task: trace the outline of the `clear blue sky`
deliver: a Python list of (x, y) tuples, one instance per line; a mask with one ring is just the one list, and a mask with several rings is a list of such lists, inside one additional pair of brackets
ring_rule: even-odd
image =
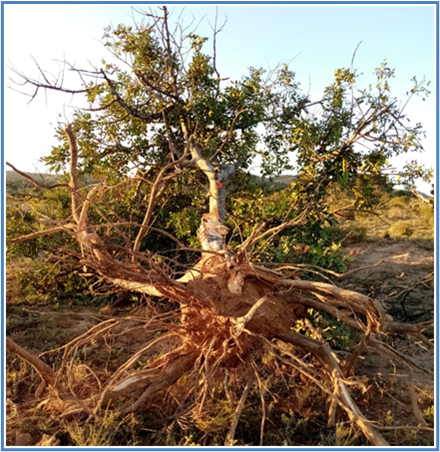
[[(371, 83), (374, 70), (385, 58), (396, 71), (396, 77), (392, 85), (394, 93), (403, 98), (413, 76), (430, 80), (435, 84), (435, 5), (405, 4), (381, 5), (265, 5), (218, 5), (219, 24), (227, 16), (228, 20), (224, 30), (218, 37), (217, 59), (220, 72), (223, 77), (237, 78), (246, 73), (248, 66), (272, 68), (280, 62), (293, 60), (290, 65), (306, 92), (310, 90), (312, 98), (318, 100), (325, 86), (331, 82), (335, 68), (350, 67), (352, 55), (358, 43), (363, 41), (356, 54), (355, 66), (363, 75), (360, 82)], [(45, 68), (49, 68), (56, 74), (57, 68), (52, 59), (65, 59), (85, 68), (88, 60), (97, 64), (107, 55), (100, 42), (104, 26), (132, 22), (133, 13), (128, 3), (123, 5), (27, 5), (11, 4), (5, 5), (4, 30), (5, 61), (30, 74), (36, 74), (31, 55)], [(10, 73), (5, 67), (5, 137), (6, 159), (24, 170), (45, 170), (38, 158), (50, 152), (50, 146), (54, 144), (53, 127), (57, 120), (67, 121), (72, 112), (71, 106), (80, 105), (80, 99), (50, 94), (46, 98), (43, 93), (31, 105), (26, 105), (28, 99), (8, 89)], [(424, 142), (426, 153), (416, 157), (433, 167), (435, 156), (435, 92), (424, 102), (417, 98), (409, 104), (408, 112), (413, 120), (424, 124), (429, 136)], [(215, 5), (187, 5), (183, 17), (187, 23), (193, 14), (198, 19), (205, 17), (198, 30), (202, 36), (210, 37), (212, 32), (208, 22), (214, 23)], [(170, 6), (176, 19), (182, 6)], [(395, 162), (401, 166), (402, 158)]]

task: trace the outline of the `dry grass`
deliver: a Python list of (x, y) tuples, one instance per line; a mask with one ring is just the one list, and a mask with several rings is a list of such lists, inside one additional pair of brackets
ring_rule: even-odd
[(413, 226), (411, 221), (397, 221), (391, 225), (388, 231), (388, 235), (389, 234), (391, 238), (406, 238), (411, 237), (414, 233), (415, 230)]
[(434, 236), (434, 211), (431, 204), (425, 204), (413, 197), (406, 196), (392, 197), (388, 195), (384, 195), (384, 199), (381, 205), (376, 209), (374, 209), (374, 214), (367, 212), (357, 212), (353, 213), (354, 218), (344, 217), (339, 217), (339, 226), (335, 229), (334, 234), (335, 240), (339, 240), (343, 239), (343, 244), (350, 244), (368, 241), (376, 241), (385, 238), (391, 238), (395, 240), (408, 239), (426, 239), (431, 240)]

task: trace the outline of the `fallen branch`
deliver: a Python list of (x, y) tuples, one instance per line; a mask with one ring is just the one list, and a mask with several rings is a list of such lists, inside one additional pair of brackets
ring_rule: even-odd
[(424, 417), (418, 405), (417, 395), (416, 395), (413, 377), (413, 375), (411, 371), (409, 373), (408, 383), (408, 387), (411, 403), (415, 417), (420, 427), (428, 427), (428, 425), (424, 418)]
[(308, 337), (291, 332), (279, 338), (284, 341), (300, 347), (306, 351), (311, 352), (324, 366), (329, 373), (334, 383), (335, 391), (338, 397), (338, 403), (347, 413), (351, 421), (357, 424), (367, 438), (373, 445), (380, 446), (389, 446), (389, 443), (376, 431), (372, 425), (363, 415), (352, 399), (343, 381), (343, 374), (337, 362), (326, 345)]
[(52, 369), (40, 359), (15, 343), (11, 338), (7, 336), (6, 339), (6, 350), (11, 353), (15, 354), (19, 356), (34, 367), (34, 368), (45, 382), (57, 391), (58, 396), (62, 397), (67, 394), (65, 390), (62, 386), (58, 381), (56, 375)]
[(238, 404), (229, 430), (226, 436), (224, 446), (234, 446), (234, 439), (235, 433), (241, 413), (244, 407), (245, 402), (248, 396), (250, 388), (255, 380), (255, 375), (251, 375), (247, 382), (244, 390)]
[(35, 232), (12, 239), (7, 239), (5, 244), (14, 244), (26, 242), (34, 239), (40, 237), (54, 234), (60, 232), (67, 232), (71, 234), (76, 230), (76, 225), (72, 223), (67, 223), (69, 224), (60, 225), (53, 228)]

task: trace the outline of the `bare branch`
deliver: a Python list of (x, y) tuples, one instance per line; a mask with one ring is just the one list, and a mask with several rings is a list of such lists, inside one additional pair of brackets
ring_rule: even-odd
[(68, 124), (65, 128), (65, 134), (67, 138), (69, 145), (71, 157), (70, 164), (70, 179), (69, 186), (72, 191), (72, 214), (74, 219), (78, 224), (80, 219), (79, 212), (80, 207), (79, 204), (79, 192), (80, 188), (79, 181), (77, 173), (78, 155), (78, 150), (76, 138), (73, 132), (72, 125)]
[(40, 359), (26, 350), (21, 347), (13, 341), (10, 337), (6, 337), (6, 350), (19, 356), (33, 366), (38, 373), (44, 381), (55, 389), (56, 389), (59, 395), (61, 396), (67, 393), (57, 380), (57, 377), (52, 369)]
[(285, 222), (278, 226), (271, 228), (253, 239), (252, 242), (247, 243), (247, 247), (251, 245), (253, 243), (257, 242), (261, 240), (265, 237), (270, 234), (274, 235), (279, 233), (286, 228), (295, 226), (301, 223), (306, 217), (306, 216), (308, 209), (306, 208), (305, 210), (298, 215), (295, 219)]
[(57, 226), (53, 228), (35, 232), (25, 235), (12, 239), (7, 239), (6, 242), (8, 244), (12, 244), (21, 243), (32, 240), (36, 238), (53, 234), (60, 232), (67, 232), (71, 233), (72, 231), (76, 230), (76, 225), (72, 223), (68, 223), (63, 225)]
[(36, 186), (37, 186), (44, 189), (53, 189), (61, 187), (69, 187), (69, 184), (61, 183), (63, 184), (55, 184), (49, 185), (40, 183), (24, 172), (21, 171), (16, 168), (11, 164), (7, 162), (5, 163), (10, 167), (17, 173), (28, 180)]
[[(38, 80), (32, 79), (28, 77), (23, 73), (19, 72), (12, 64), (8, 65), (8, 68), (14, 73), (22, 79), (22, 82), (13, 81), (13, 83), (19, 86), (31, 85), (36, 88), (33, 94), (23, 93), (31, 98), (30, 102), (35, 98), (39, 91), (39, 89), (50, 90), (62, 92), (69, 94), (75, 95), (76, 94), (86, 93), (90, 90), (88, 88), (82, 89), (68, 89), (63, 86), (63, 77), (59, 75), (54, 83), (49, 81), (45, 73), (34, 59), (34, 61), (37, 66), (39, 72), (44, 79), (45, 83), (39, 82)], [(61, 77), (61, 83), (59, 81)]]
[(236, 409), (231, 426), (226, 436), (225, 442), (224, 446), (234, 446), (234, 439), (235, 433), (241, 413), (243, 409), (251, 387), (255, 380), (255, 376), (253, 373), (248, 380), (245, 387)]
[(142, 121), (151, 122), (162, 118), (162, 112), (168, 110), (173, 107), (174, 104), (172, 103), (166, 106), (162, 111), (148, 114), (142, 112), (128, 105), (122, 98), (117, 91), (113, 83), (107, 76), (104, 71), (101, 70), (101, 73), (105, 79), (109, 87), (111, 92), (114, 96), (117, 101), (121, 106), (124, 110), (132, 116), (144, 120)]
[(141, 229), (140, 229), (133, 246), (133, 251), (138, 253), (140, 246), (141, 240), (144, 238), (148, 231), (147, 227), (151, 219), (157, 198), (161, 195), (160, 194), (164, 189), (163, 182), (165, 175), (171, 168), (175, 167), (185, 159), (187, 155), (187, 149), (182, 156), (178, 161), (171, 162), (167, 165), (160, 171), (154, 184), (151, 191), (149, 201), (148, 207), (143, 220)]

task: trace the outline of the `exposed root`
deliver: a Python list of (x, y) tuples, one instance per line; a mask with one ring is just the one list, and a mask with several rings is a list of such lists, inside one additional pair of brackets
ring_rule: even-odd
[[(179, 288), (167, 288), (168, 292), (174, 300), (179, 300), (181, 308), (180, 321), (176, 323), (176, 314), (168, 313), (148, 319), (134, 316), (108, 319), (92, 327), (89, 331), (62, 347), (43, 354), (63, 352), (64, 360), (57, 374), (39, 358), (28, 353), (8, 338), (7, 343), (8, 351), (15, 353), (33, 365), (45, 382), (56, 390), (56, 398), (46, 401), (46, 409), (57, 409), (63, 418), (91, 414), (97, 415), (101, 408), (118, 410), (123, 415), (145, 409), (158, 393), (168, 390), (185, 376), (191, 375), (185, 384), (187, 404), (192, 399), (192, 413), (202, 416), (211, 385), (226, 370), (243, 365), (248, 379), (225, 438), (225, 445), (232, 445), (241, 413), (252, 386), (256, 382), (262, 405), (260, 444), (263, 444), (263, 435), (266, 418), (265, 391), (261, 376), (264, 366), (262, 362), (257, 365), (254, 356), (257, 350), (264, 350), (281, 363), (295, 370), (330, 397), (329, 425), (335, 425), (338, 417), (337, 408), (344, 412), (350, 421), (357, 425), (371, 444), (379, 446), (389, 445), (379, 431), (379, 427), (363, 415), (350, 394), (349, 386), (367, 389), (353, 371), (355, 362), (369, 346), (386, 353), (406, 366), (430, 375), (431, 373), (394, 349), (381, 339), (382, 335), (395, 332), (416, 335), (427, 325), (394, 324), (379, 303), (361, 294), (341, 289), (329, 284), (285, 278), (275, 272), (261, 267), (242, 264), (239, 269), (245, 277), (243, 294), (232, 294), (227, 290), (228, 272), (224, 264), (210, 270), (209, 276), (189, 283), (185, 293)], [(344, 362), (339, 362), (321, 336), (316, 339), (292, 331), (289, 325), (295, 324), (298, 309), (295, 305), (322, 311), (345, 323), (358, 333), (359, 341)], [(85, 361), (78, 364), (78, 359), (89, 344), (99, 342), (111, 352), (112, 344), (130, 334), (135, 335), (138, 344), (126, 361), (111, 373), (96, 369)], [(426, 424), (410, 393), (417, 423), (424, 428)], [(84, 374), (88, 385), (79, 389), (76, 375)], [(307, 362), (302, 359), (299, 350), (316, 360)], [(274, 337), (293, 348), (273, 342)], [(147, 363), (138, 366), (144, 358)]]
[(255, 377), (258, 383), (259, 391), (261, 402), (262, 411), (262, 415), (260, 431), (260, 441), (259, 445), (262, 446), (263, 444), (264, 435), (264, 431), (266, 419), (266, 413), (265, 392), (265, 388), (263, 384), (259, 375), (258, 369), (255, 364), (254, 362), (251, 362), (254, 371)]
[(56, 375), (52, 369), (37, 357), (21, 347), (13, 341), (10, 337), (6, 337), (6, 350), (19, 356), (33, 366), (36, 370), (40, 376), (42, 380), (56, 390), (60, 398), (65, 396), (66, 392), (58, 380)]
[(428, 427), (428, 425), (424, 418), (422, 413), (418, 405), (417, 396), (415, 391), (415, 387), (413, 379), (413, 375), (411, 371), (409, 374), (408, 383), (408, 389), (410, 396), (411, 403), (414, 414), (415, 417), (418, 423), (421, 427)]
[[(146, 409), (158, 395), (168, 394), (175, 387), (181, 385), (185, 394), (185, 414), (179, 415), (178, 425), (187, 425), (190, 417), (201, 417), (206, 410), (214, 383), (223, 380), (226, 371), (241, 368), (248, 379), (225, 436), (224, 445), (232, 445), (243, 407), (255, 381), (261, 401), (262, 411), (260, 442), (262, 446), (266, 419), (265, 390), (261, 376), (265, 368), (261, 355), (263, 349), (281, 363), (318, 387), (331, 401), (328, 417), (330, 425), (335, 425), (339, 417), (344, 415), (361, 430), (371, 444), (379, 446), (389, 445), (379, 431), (378, 426), (364, 416), (350, 394), (349, 386), (365, 388), (354, 372), (356, 362), (369, 346), (384, 353), (406, 366), (432, 376), (432, 372), (422, 367), (387, 344), (384, 338), (392, 334), (408, 334), (430, 346), (432, 345), (421, 333), (428, 325), (395, 323), (379, 302), (359, 293), (339, 288), (332, 284), (298, 279), (302, 268), (290, 266), (290, 276), (261, 265), (247, 263), (246, 249), (255, 242), (303, 220), (305, 212), (290, 222), (264, 232), (259, 226), (232, 258), (216, 253), (207, 252), (200, 262), (177, 280), (168, 266), (159, 266), (151, 256), (139, 253), (140, 241), (150, 226), (152, 207), (148, 210), (133, 249), (105, 245), (93, 226), (88, 223), (88, 209), (102, 187), (96, 186), (89, 191), (81, 204), (80, 189), (76, 172), (77, 146), (71, 130), (67, 127), (66, 131), (71, 145), (71, 170), (72, 216), (76, 223), (68, 226), (82, 248), (82, 265), (95, 271), (103, 280), (123, 289), (165, 298), (176, 304), (176, 311), (148, 318), (132, 316), (108, 319), (97, 324), (87, 332), (62, 347), (34, 356), (7, 338), (7, 349), (30, 363), (54, 393), (40, 406), (60, 412), (62, 418), (99, 415), (101, 409), (114, 410), (122, 415)], [(322, 313), (346, 324), (357, 339), (345, 361), (340, 363), (318, 329), (305, 318), (308, 309)], [(112, 370), (108, 369), (115, 344), (131, 336), (135, 345), (126, 351), (125, 362)], [(57, 373), (41, 360), (43, 356), (63, 352), (63, 359)], [(101, 350), (108, 352), (107, 365), (98, 368), (92, 364), (93, 353)], [(291, 330), (303, 319), (310, 337)], [(414, 412), (419, 424), (424, 427), (421, 416), (413, 402)], [(312, 358), (307, 362), (301, 358), (301, 352)], [(228, 400), (232, 399), (226, 386), (224, 392)], [(41, 396), (45, 389), (42, 385), (36, 392)], [(274, 338), (285, 345), (273, 343)]]

